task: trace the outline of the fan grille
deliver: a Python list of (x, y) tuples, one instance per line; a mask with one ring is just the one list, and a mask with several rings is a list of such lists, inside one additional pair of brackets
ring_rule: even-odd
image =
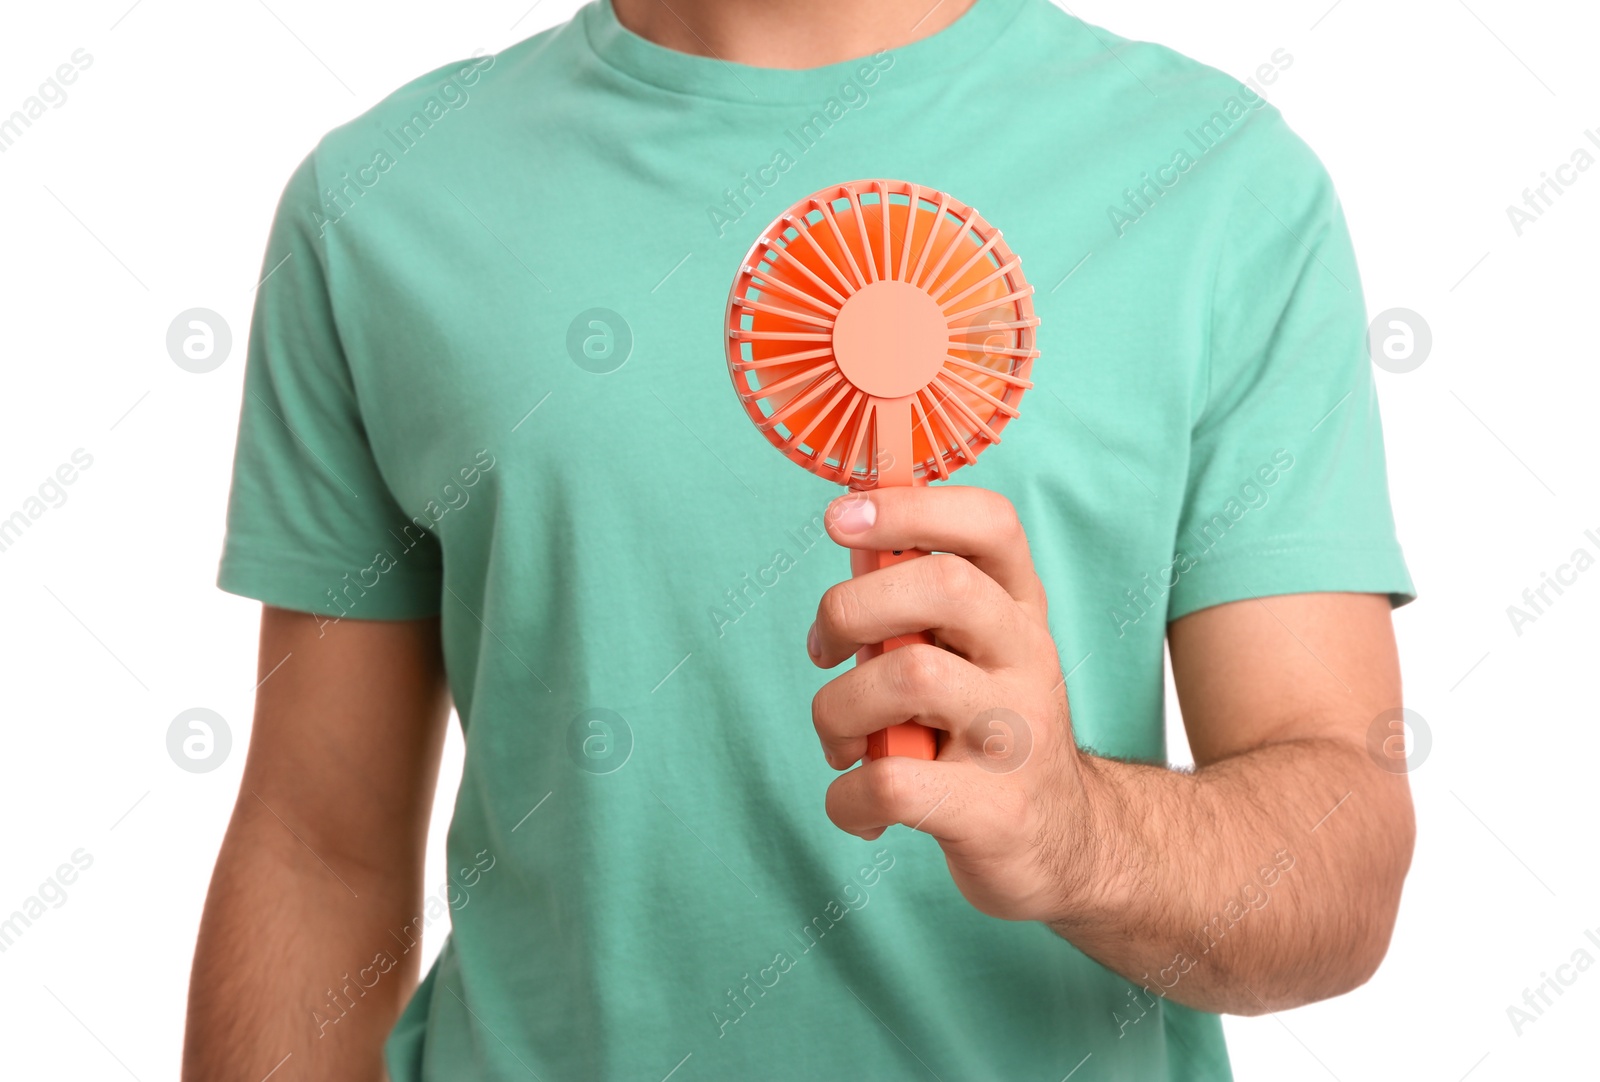
[(857, 489), (875, 486), (884, 455), (878, 444), (872, 415), (885, 402), (851, 383), (840, 368), (831, 343), (835, 318), (852, 295), (881, 280), (908, 282), (934, 298), (949, 328), (949, 350), (931, 382), (911, 396), (913, 476), (919, 481), (943, 478), (977, 458), (1016, 413), (1036, 355), (1032, 290), (999, 233), (973, 210), (941, 192), (900, 181), (862, 180), (827, 188), (803, 199), (777, 218), (752, 246), (733, 285), (726, 315), (728, 360), (735, 387), (754, 423), (783, 454), (819, 475)]

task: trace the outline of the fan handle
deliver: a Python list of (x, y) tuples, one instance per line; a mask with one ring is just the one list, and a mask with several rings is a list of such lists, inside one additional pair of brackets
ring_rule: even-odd
[[(881, 454), (876, 487), (909, 487), (917, 484), (913, 470), (911, 431), (911, 396), (882, 400), (875, 405), (875, 433)], [(875, 732), (868, 737), (867, 761), (893, 755), (926, 760), (937, 759), (938, 744), (937, 731), (910, 720)], [(908, 549), (896, 551), (867, 551), (852, 559), (852, 577), (893, 566), (929, 554), (920, 550)], [(888, 651), (914, 643), (933, 645), (933, 638), (928, 632), (913, 632), (891, 638), (878, 645), (865, 647), (858, 654), (858, 665)]]
[[(936, 760), (938, 749), (937, 731), (913, 721), (907, 721), (875, 732), (869, 736), (866, 759), (870, 761), (892, 755), (928, 760)], [(866, 552), (861, 553), (862, 559), (852, 560), (854, 577), (929, 554), (919, 550)], [(914, 643), (933, 645), (933, 638), (928, 632), (914, 632), (893, 637), (878, 645), (864, 647), (857, 653), (857, 663), (861, 664), (888, 651)]]

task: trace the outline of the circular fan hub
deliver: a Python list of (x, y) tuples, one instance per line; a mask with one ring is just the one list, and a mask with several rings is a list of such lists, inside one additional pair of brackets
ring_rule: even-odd
[(948, 320), (938, 304), (927, 291), (903, 281), (882, 280), (865, 286), (850, 296), (839, 310), (832, 332), (832, 348), (840, 371), (851, 384), (868, 394), (883, 398), (899, 398), (912, 395), (926, 387), (944, 366), (950, 347)]

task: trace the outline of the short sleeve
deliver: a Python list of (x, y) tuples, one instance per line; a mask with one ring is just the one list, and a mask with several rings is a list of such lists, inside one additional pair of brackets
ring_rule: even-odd
[(398, 559), (390, 557), (409, 521), (384, 481), (370, 445), (349, 363), (338, 331), (326, 252), (316, 224), (321, 205), (314, 153), (300, 164), (285, 187), (271, 229), (251, 322), (243, 401), (218, 585), (225, 590), (283, 608), (362, 619), (412, 619), (438, 613), (441, 578), (438, 544), (430, 537)]
[(1416, 596), (1393, 527), (1377, 398), (1366, 348), (1366, 316), (1352, 243), (1332, 183), (1314, 153), (1270, 113), (1257, 140), (1258, 161), (1238, 182), (1217, 251), (1205, 400), (1191, 429), (1188, 485), (1177, 538), (1169, 620), (1214, 605), (1261, 596), (1316, 592), (1386, 593), (1396, 606)]

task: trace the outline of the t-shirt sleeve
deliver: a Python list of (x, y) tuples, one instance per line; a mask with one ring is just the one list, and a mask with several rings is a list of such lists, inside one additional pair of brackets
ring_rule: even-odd
[(1206, 398), (1192, 427), (1187, 492), (1174, 547), (1178, 582), (1173, 586), (1169, 620), (1217, 604), (1263, 596), (1315, 592), (1386, 593), (1396, 606), (1416, 596), (1396, 538), (1389, 498), (1380, 417), (1366, 341), (1365, 307), (1349, 232), (1329, 176), (1310, 149), (1270, 113), (1263, 140), (1269, 152), (1239, 180), (1217, 251)]
[(441, 582), (438, 545), (430, 538), (397, 562), (387, 558), (408, 520), (382, 477), (369, 440), (350, 366), (338, 329), (326, 249), (316, 227), (319, 188), (314, 153), (301, 162), (285, 188), (272, 225), (252, 315), (242, 409), (218, 584), (222, 589), (283, 608), (363, 619), (415, 618), (438, 613)]

